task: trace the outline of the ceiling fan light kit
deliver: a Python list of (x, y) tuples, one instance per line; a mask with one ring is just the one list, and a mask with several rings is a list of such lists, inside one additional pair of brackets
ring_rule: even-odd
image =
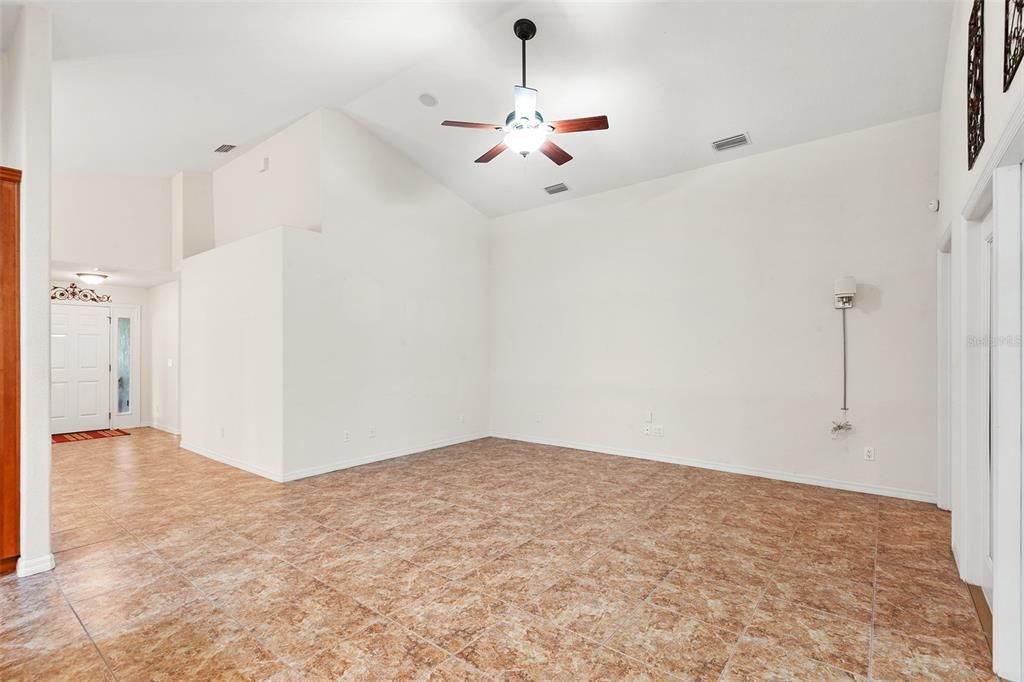
[(606, 115), (546, 122), (536, 107), (537, 90), (526, 86), (526, 42), (536, 35), (536, 25), (531, 20), (523, 18), (516, 21), (513, 28), (515, 34), (522, 42), (522, 84), (514, 87), (514, 110), (508, 114), (504, 125), (445, 120), (441, 126), (471, 128), (505, 132), (504, 139), (477, 159), (475, 163), (487, 163), (507, 149), (526, 157), (538, 150), (559, 166), (574, 158), (547, 137), (552, 134), (608, 129), (608, 121)]

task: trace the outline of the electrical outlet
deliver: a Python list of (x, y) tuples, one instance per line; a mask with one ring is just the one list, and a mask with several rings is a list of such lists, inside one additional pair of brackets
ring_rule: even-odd
[(654, 424), (656, 425), (652, 425), (651, 432), (653, 436), (658, 437), (664, 437), (664, 426), (659, 424)]
[(651, 424), (649, 423), (643, 423), (642, 426), (642, 430), (644, 435), (651, 435), (652, 431)]
[(460, 414), (459, 416), (459, 420), (460, 424), (465, 424), (465, 416), (464, 414)]
[(376, 431), (375, 427), (371, 426), (369, 429), (368, 433), (368, 437), (372, 439), (375, 438), (376, 432)]
[(345, 442), (349, 442), (351, 438), (351, 436), (350, 432), (346, 430), (347, 431), (343, 431), (343, 441)]
[(867, 461), (875, 461), (876, 457), (875, 455), (875, 451), (874, 447), (864, 447), (864, 459)]

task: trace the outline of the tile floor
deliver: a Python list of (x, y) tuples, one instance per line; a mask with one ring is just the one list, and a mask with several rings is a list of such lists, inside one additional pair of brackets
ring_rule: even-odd
[(778, 680), (992, 680), (986, 644), (965, 586), (957, 580), (949, 549), (949, 517), (934, 506), (645, 461), (493, 439), (487, 439), (291, 483), (276, 484), (181, 450), (170, 435), (143, 428), (129, 436), (53, 446), (53, 538), (57, 569), (31, 578), (0, 577), (0, 679), (280, 679), (583, 680), (587, 679)]

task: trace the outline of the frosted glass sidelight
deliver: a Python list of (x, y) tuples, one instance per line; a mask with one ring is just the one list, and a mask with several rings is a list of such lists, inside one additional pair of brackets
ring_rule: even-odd
[(118, 318), (117, 333), (117, 408), (119, 414), (126, 414), (131, 412), (130, 400), (131, 388), (131, 318)]

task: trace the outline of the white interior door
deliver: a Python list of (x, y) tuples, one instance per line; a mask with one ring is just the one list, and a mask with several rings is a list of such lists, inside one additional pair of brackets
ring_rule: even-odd
[(110, 311), (108, 306), (64, 304), (51, 304), (51, 434), (110, 428)]

